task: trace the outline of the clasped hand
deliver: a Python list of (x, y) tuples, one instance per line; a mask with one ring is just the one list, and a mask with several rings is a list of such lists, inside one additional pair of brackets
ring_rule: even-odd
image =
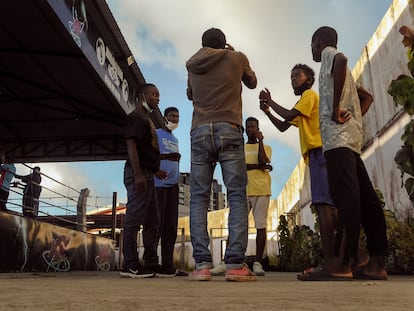
[(346, 110), (343, 110), (339, 108), (338, 110), (334, 110), (332, 116), (332, 120), (337, 123), (342, 124), (346, 123), (348, 121), (352, 118), (351, 113)]
[(272, 165), (268, 164), (264, 165), (262, 168), (262, 170), (266, 170), (270, 172), (274, 169), (273, 168)]
[(259, 96), (260, 105), (260, 109), (266, 113), (270, 112), (269, 111), (269, 106), (268, 102), (271, 102), (271, 95), (270, 91), (266, 88), (265, 89), (260, 91)]

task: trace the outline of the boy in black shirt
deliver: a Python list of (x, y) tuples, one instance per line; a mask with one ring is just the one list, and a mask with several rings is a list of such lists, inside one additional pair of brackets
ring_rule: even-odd
[[(153, 277), (155, 273), (139, 266), (139, 261), (137, 249), (137, 234), (141, 224), (148, 230), (153, 230), (158, 231), (153, 235), (157, 238), (160, 219), (157, 208), (150, 208), (157, 204), (154, 183), (153, 174), (159, 170), (160, 158), (159, 150), (155, 127), (150, 117), (150, 113), (157, 108), (159, 101), (159, 92), (156, 86), (152, 84), (145, 84), (140, 91), (138, 104), (135, 110), (128, 115), (126, 124), (125, 135), (127, 145), (128, 157), (124, 170), (124, 183), (127, 190), (127, 194), (128, 200), (126, 206), (126, 214), (123, 235), (123, 250), (124, 258), (123, 267), (120, 273), (122, 277), (140, 278)], [(153, 239), (154, 241), (145, 240), (145, 253), (149, 260), (157, 258), (157, 240)]]

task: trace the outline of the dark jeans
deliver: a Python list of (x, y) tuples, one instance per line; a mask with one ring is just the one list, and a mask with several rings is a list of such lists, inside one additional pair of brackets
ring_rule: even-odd
[(345, 260), (356, 257), (359, 241), (361, 224), (367, 239), (367, 250), (371, 256), (386, 256), (387, 252), (387, 244), (386, 225), (383, 210), (381, 204), (373, 187), (363, 162), (358, 154), (347, 148), (338, 148), (325, 152), (330, 188), (334, 203), (338, 211), (338, 222), (336, 244), (336, 251), (338, 252), (342, 235), (345, 234), (346, 240)]
[(135, 184), (133, 171), (130, 166), (126, 166), (124, 170), (124, 183), (127, 190), (127, 196), (126, 213), (123, 231), (123, 249), (124, 261), (123, 265), (134, 269), (138, 268), (137, 234), (142, 224), (146, 230), (152, 234), (143, 237), (145, 248), (144, 260), (153, 261), (155, 265), (157, 261), (157, 239), (159, 224), (159, 215), (157, 207), (157, 202), (153, 177), (151, 173), (146, 173), (148, 188), (146, 192), (137, 192)]
[[(156, 187), (157, 198), (158, 202), (158, 207), (160, 215), (160, 225), (159, 236), (161, 240), (161, 250), (162, 266), (166, 268), (173, 268), (173, 259), (174, 249), (176, 241), (177, 236), (178, 214), (178, 199), (179, 189), (178, 184), (171, 187)], [(145, 234), (145, 227), (144, 232)]]

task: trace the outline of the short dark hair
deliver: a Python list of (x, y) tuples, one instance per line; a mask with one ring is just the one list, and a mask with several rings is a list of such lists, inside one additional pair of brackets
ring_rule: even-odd
[(256, 122), (258, 128), (259, 126), (259, 120), (257, 118), (253, 117), (248, 117), (245, 122), (247, 126), (247, 122), (249, 121), (253, 121)]
[(310, 86), (311, 88), (315, 81), (315, 73), (312, 68), (305, 64), (296, 64), (292, 69), (291, 71), (298, 69), (302, 70), (310, 81), (310, 83), (309, 88)]
[(145, 83), (141, 85), (140, 85), (138, 90), (139, 94), (143, 94), (146, 90), (147, 88), (152, 87), (157, 87), (154, 84), (150, 83)]
[(216, 28), (210, 28), (203, 33), (202, 38), (202, 46), (204, 47), (208, 47), (218, 49), (224, 49), (226, 44), (226, 38), (224, 34), (220, 29)]
[(312, 42), (318, 39), (323, 43), (327, 45), (327, 46), (331, 46), (335, 47), (337, 46), (338, 36), (336, 31), (334, 28), (327, 26), (322, 26), (315, 31), (312, 37)]
[(175, 107), (169, 107), (165, 109), (164, 112), (164, 116), (167, 116), (167, 114), (173, 111), (178, 112), (179, 112), (177, 108)]

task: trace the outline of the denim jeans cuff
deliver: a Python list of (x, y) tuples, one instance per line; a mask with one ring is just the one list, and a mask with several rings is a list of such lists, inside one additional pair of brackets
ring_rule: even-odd
[(205, 262), (197, 263), (196, 264), (196, 270), (206, 269), (210, 269), (214, 267), (214, 266), (212, 262), (208, 262), (204, 261)]
[(240, 263), (242, 264), (226, 264), (227, 270), (234, 269), (239, 269), (243, 267), (244, 265), (244, 263)]

